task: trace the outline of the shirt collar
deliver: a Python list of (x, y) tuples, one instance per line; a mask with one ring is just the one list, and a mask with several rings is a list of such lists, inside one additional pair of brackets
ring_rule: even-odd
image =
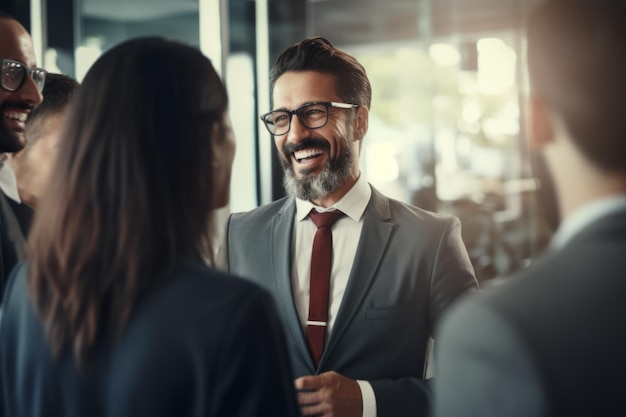
[(566, 244), (575, 235), (587, 226), (599, 219), (605, 217), (622, 210), (626, 210), (626, 194), (623, 194), (615, 196), (599, 199), (581, 207), (564, 219), (551, 240), (550, 246), (555, 249), (560, 248)]
[(0, 154), (0, 189), (6, 196), (19, 203), (21, 202), (20, 196), (18, 191), (16, 178), (14, 173), (9, 165), (6, 160), (7, 158), (6, 154)]
[(355, 221), (360, 221), (361, 218), (368, 204), (371, 197), (371, 189), (368, 184), (363, 175), (360, 175), (357, 181), (353, 186), (339, 201), (329, 208), (324, 208), (316, 205), (310, 201), (296, 198), (296, 217), (297, 221), (301, 221), (307, 217), (313, 207), (320, 212), (335, 210), (340, 210)]

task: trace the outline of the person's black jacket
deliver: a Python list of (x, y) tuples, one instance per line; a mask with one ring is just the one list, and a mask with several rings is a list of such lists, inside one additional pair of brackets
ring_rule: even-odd
[(24, 240), (28, 234), (34, 213), (33, 209), (25, 203), (18, 203), (13, 200), (0, 191), (0, 198), (4, 198), (8, 205), (0, 204), (0, 300), (2, 299), (2, 295), (11, 271), (19, 261), (16, 245), (23, 244), (18, 239), (11, 234), (10, 219), (5, 212), (4, 208), (8, 206), (12, 211), (22, 234)]

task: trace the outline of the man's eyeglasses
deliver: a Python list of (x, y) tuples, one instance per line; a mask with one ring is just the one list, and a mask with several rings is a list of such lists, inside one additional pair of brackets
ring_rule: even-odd
[(10, 92), (14, 92), (20, 89), (24, 83), (27, 75), (31, 77), (35, 83), (40, 93), (41, 92), (45, 83), (47, 72), (45, 69), (36, 67), (34, 68), (29, 68), (20, 62), (10, 59), (0, 59), (0, 66), (1, 70), (0, 74), (1, 78), (0, 86), (5, 90)]
[(294, 110), (277, 110), (261, 115), (260, 117), (270, 134), (277, 136), (283, 135), (289, 132), (293, 114), (297, 116), (300, 122), (304, 127), (311, 129), (321, 128), (327, 124), (328, 120), (329, 109), (332, 107), (344, 109), (358, 108), (359, 105), (335, 102), (314, 102), (302, 106)]

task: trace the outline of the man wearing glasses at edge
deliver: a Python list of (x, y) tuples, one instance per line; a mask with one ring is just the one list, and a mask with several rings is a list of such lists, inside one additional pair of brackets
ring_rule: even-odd
[[(232, 272), (261, 284), (273, 293), (285, 326), (298, 398), (303, 415), (353, 417), (383, 417), (426, 416), (429, 410), (430, 392), (425, 375), (431, 332), (444, 312), (457, 297), (477, 284), (460, 232), (460, 223), (457, 218), (435, 214), (388, 198), (371, 186), (360, 172), (359, 159), (362, 143), (368, 127), (371, 87), (364, 69), (356, 59), (336, 48), (326, 39), (317, 37), (307, 39), (287, 49), (276, 61), (270, 75), (274, 110), (260, 117), (273, 137), (284, 172), (284, 185), (289, 196), (246, 213), (236, 213), (229, 217), (225, 252), (222, 257)], [(317, 230), (308, 213), (313, 209), (324, 211), (339, 210), (345, 214), (332, 226), (332, 262), (327, 316), (321, 320), (308, 315), (313, 238)], [(318, 327), (322, 329), (322, 350), (315, 348), (311, 336)]]
[(0, 74), (1, 78), (0, 89), (0, 192), (0, 299), (9, 273), (18, 260), (19, 247), (23, 242), (23, 237), (27, 232), (33, 210), (28, 206), (20, 202), (14, 175), (8, 166), (5, 166), (6, 154), (21, 150), (25, 144), (25, 124), (31, 110), (43, 100), (41, 91), (45, 82), (46, 70), (36, 67), (34, 48), (31, 37), (23, 26), (9, 15), (0, 12)]

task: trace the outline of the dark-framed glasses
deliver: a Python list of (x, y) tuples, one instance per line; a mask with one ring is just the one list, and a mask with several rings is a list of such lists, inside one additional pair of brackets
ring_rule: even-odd
[(18, 61), (10, 59), (1, 59), (0, 64), (1, 74), (0, 72), (1, 80), (0, 85), (5, 91), (14, 92), (20, 89), (24, 84), (27, 75), (31, 77), (35, 83), (40, 93), (44, 86), (47, 74), (45, 69), (36, 67), (30, 68)]
[(275, 110), (260, 116), (260, 117), (270, 134), (277, 136), (283, 135), (289, 132), (291, 124), (292, 116), (296, 115), (303, 126), (309, 129), (315, 129), (323, 127), (327, 124), (328, 120), (329, 111), (331, 107), (346, 109), (356, 108), (360, 106), (353, 104), (343, 103), (337, 102), (313, 102), (304, 105), (294, 110)]

